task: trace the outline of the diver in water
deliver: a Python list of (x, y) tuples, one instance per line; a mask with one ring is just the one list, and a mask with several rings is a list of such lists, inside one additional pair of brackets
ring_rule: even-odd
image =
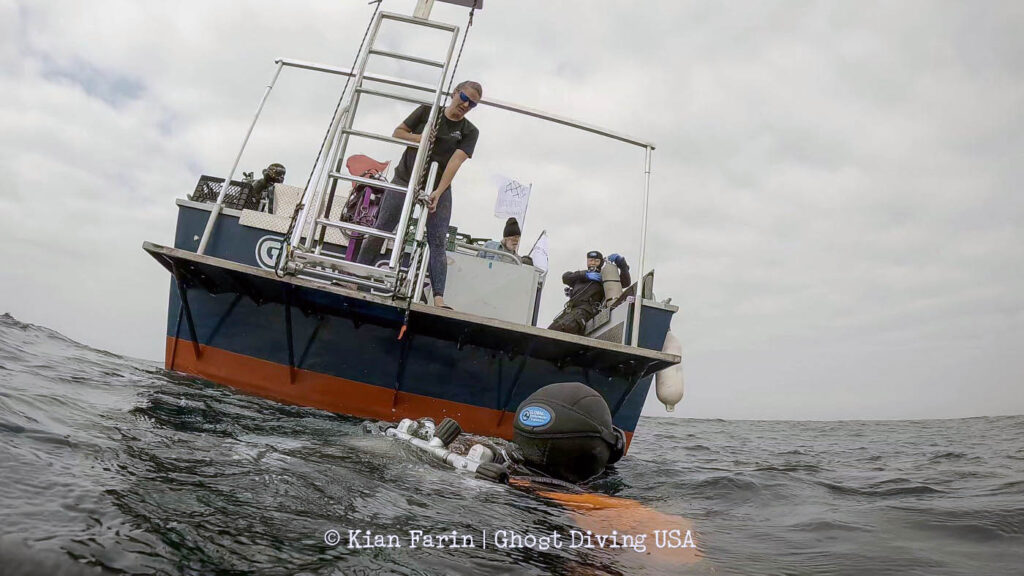
[(497, 439), (487, 440), (477, 437), (467, 441), (480, 444), (467, 450), (466, 440), (456, 443), (462, 432), (458, 423), (447, 417), (436, 427), (429, 418), (418, 421), (404, 420), (397, 425), (390, 423), (367, 423), (369, 430), (409, 441), (456, 468), (472, 471), (489, 480), (507, 484), (510, 476), (563, 486), (586, 481), (599, 475), (623, 456), (626, 448), (626, 434), (614, 425), (609, 407), (602, 396), (595, 390), (579, 382), (566, 382), (547, 385), (527, 397), (518, 407), (513, 425), (514, 435), (512, 443)]
[[(392, 423), (366, 423), (369, 431), (405, 440), (458, 470), (473, 472), (479, 478), (503, 484), (558, 504), (568, 511), (575, 529), (569, 532), (569, 538), (588, 539), (593, 535), (600, 548), (610, 541), (609, 547), (649, 552), (641, 556), (631, 555), (619, 559), (642, 558), (644, 567), (652, 563), (677, 569), (681, 564), (695, 564), (702, 558), (691, 538), (692, 522), (685, 518), (663, 513), (636, 500), (594, 492), (586, 484), (598, 478), (625, 453), (626, 434), (614, 425), (608, 405), (598, 392), (579, 382), (549, 384), (536, 391), (520, 404), (515, 414), (513, 442), (492, 438), (460, 436), (462, 430), (454, 420), (446, 417), (436, 428), (428, 417), (420, 421), (404, 420), (397, 426)], [(655, 540), (644, 546), (646, 534), (660, 531), (665, 539), (670, 532), (677, 535), (680, 545), (661, 547)]]
[[(605, 292), (602, 278), (603, 254), (595, 250), (587, 253), (587, 269), (564, 273), (562, 278), (567, 287), (565, 292), (569, 298), (564, 309), (552, 322), (547, 329), (578, 335), (583, 334), (587, 322), (597, 315), (605, 299)], [(624, 289), (631, 285), (629, 266), (624, 257), (613, 253), (607, 259), (618, 269), (620, 285)]]

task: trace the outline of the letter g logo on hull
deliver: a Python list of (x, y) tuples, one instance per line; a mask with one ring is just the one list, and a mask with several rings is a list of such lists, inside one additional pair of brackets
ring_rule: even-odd
[(256, 245), (256, 259), (259, 266), (264, 269), (274, 270), (278, 256), (282, 248), (284, 240), (282, 237), (268, 235), (259, 239)]

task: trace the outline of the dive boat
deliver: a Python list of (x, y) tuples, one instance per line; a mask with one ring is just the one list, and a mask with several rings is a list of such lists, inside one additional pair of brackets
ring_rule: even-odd
[[(379, 3), (352, 69), (281, 58), (227, 177), (202, 176), (193, 193), (177, 201), (178, 215), (173, 247), (144, 242), (143, 248), (172, 274), (166, 329), (165, 367), (277, 401), (318, 408), (346, 415), (384, 420), (454, 417), (466, 432), (511, 439), (518, 404), (547, 384), (569, 381), (583, 382), (601, 395), (630, 443), (655, 373), (680, 364), (679, 350), (665, 346), (675, 306), (654, 299), (652, 270), (590, 320), (583, 335), (566, 334), (535, 326), (546, 271), (505, 252), (481, 258), (488, 250), (475, 239), (450, 229), (446, 253), (449, 279), (445, 298), (455, 309), (429, 306), (424, 194), (437, 178), (437, 163), (427, 166), (426, 145), (419, 148), (409, 185), (397, 185), (348, 170), (351, 140), (370, 139), (405, 148), (410, 142), (353, 129), (353, 120), (362, 99), (383, 98), (430, 106), (429, 127), (442, 112), (455, 70), (451, 67), (460, 27), (428, 19), (432, 0), (421, 0), (413, 16), (381, 11)], [(259, 206), (249, 182), (233, 180), (242, 152), (283, 67), (348, 77), (306, 186), (274, 185), (274, 207)], [(377, 230), (345, 215), (347, 186), (353, 191), (392, 189), (406, 194), (398, 232)], [(375, 46), (382, 25), (426, 27), (449, 35), (447, 54), (441, 59), (395, 53)], [(652, 143), (588, 124), (485, 97), (480, 104), (573, 127), (646, 149), (644, 202), (639, 269), (642, 273)], [(366, 70), (370, 58), (395, 58), (436, 69), (438, 78), (432, 85), (372, 73)], [(372, 235), (386, 239), (379, 266), (365, 266), (352, 261), (352, 243)], [(483, 0), (450, 0), (470, 8), (470, 21)]]

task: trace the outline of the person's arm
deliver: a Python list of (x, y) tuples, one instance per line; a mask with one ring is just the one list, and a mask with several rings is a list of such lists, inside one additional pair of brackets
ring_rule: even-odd
[(414, 143), (420, 143), (422, 135), (412, 133), (411, 129), (404, 123), (401, 123), (393, 132), (393, 137)]
[(621, 261), (623, 263), (619, 266), (618, 266), (620, 274), (620, 282), (623, 289), (628, 288), (632, 284), (629, 266), (625, 261), (624, 257)]
[(456, 149), (448, 163), (443, 174), (434, 191), (430, 194), (429, 205), (429, 211), (434, 213), (441, 193), (449, 187), (460, 167), (469, 157), (462, 149)]
[(420, 143), (427, 119), (428, 119), (430, 108), (421, 104), (393, 131), (392, 137), (415, 143)]
[(563, 283), (569, 286), (573, 286), (583, 278), (584, 272), (580, 271), (571, 271), (563, 274), (562, 279)]

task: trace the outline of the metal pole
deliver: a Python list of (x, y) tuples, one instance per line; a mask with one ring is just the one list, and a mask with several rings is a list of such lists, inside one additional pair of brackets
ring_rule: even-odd
[(645, 265), (646, 235), (648, 216), (650, 182), (652, 147), (647, 145), (645, 155), (645, 183), (644, 190), (640, 245), (639, 274), (635, 296), (631, 343), (634, 347), (638, 346), (640, 323), (642, 308), (645, 273)]
[(209, 241), (215, 222), (222, 210), (225, 196), (239, 162), (256, 123), (285, 63), (279, 62), (271, 81), (267, 86), (252, 120), (236, 157), (221, 189), (216, 203), (209, 217), (196, 254), (203, 254)]
[(429, 19), (430, 13), (435, 0), (418, 0), (417, 4), (414, 10), (413, 17), (421, 19)]
[[(418, 302), (421, 295), (427, 266), (429, 261), (429, 248), (425, 243), (419, 254), (419, 258), (414, 262), (415, 266), (410, 266), (409, 273), (413, 275), (414, 283), (409, 297)], [(415, 232), (414, 239), (414, 248), (422, 242), (428, 213), (426, 206), (422, 206), (420, 211), (420, 215)], [(427, 184), (429, 188), (434, 185), (439, 165), (437, 162), (432, 162), (429, 170)], [(397, 250), (397, 238), (393, 250)]]
[(539, 241), (546, 233), (546, 229), (544, 229), (540, 234), (529, 251), (528, 251), (526, 255), (529, 256), (533, 251), (536, 247), (539, 242)]
[(422, 253), (420, 267), (417, 274), (415, 288), (413, 295), (413, 301), (418, 303), (422, 296), (425, 279), (425, 276), (428, 265), (430, 252), (429, 245), (424, 245)]
[[(485, 97), (480, 100), (479, 104), (533, 117), (589, 132), (643, 148), (648, 146), (656, 150), (654, 143), (631, 136), (569, 118), (534, 109), (521, 105)], [(354, 71), (327, 65), (293, 59), (281, 59), (286, 66), (315, 71), (352, 77), (356, 75)], [(434, 92), (434, 87), (420, 83), (379, 74), (365, 74), (365, 79), (375, 82), (426, 92)]]

